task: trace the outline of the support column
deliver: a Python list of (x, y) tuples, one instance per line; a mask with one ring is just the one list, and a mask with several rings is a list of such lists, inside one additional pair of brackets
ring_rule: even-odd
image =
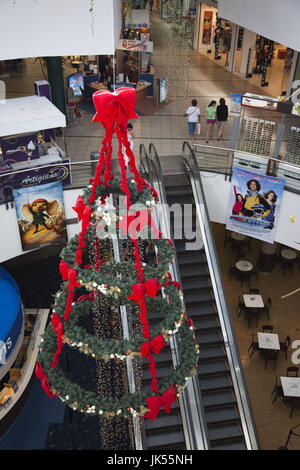
[(52, 102), (62, 113), (66, 115), (65, 92), (63, 72), (61, 57), (45, 57), (47, 67), (48, 75), (48, 80), (50, 84), (51, 88)]
[(242, 75), (246, 74), (247, 70), (247, 65), (249, 54), (249, 49), (251, 50), (250, 53), (250, 58), (248, 70), (248, 74), (252, 72), (254, 55), (255, 50), (256, 38), (257, 37), (256, 33), (246, 29), (244, 29), (243, 41), (242, 46), (241, 55), (240, 70), (239, 70)]
[(229, 57), (228, 71), (231, 72), (233, 72), (234, 71), (235, 59), (237, 47), (238, 38), (239, 26), (235, 24), (232, 24), (232, 32), (230, 48)]

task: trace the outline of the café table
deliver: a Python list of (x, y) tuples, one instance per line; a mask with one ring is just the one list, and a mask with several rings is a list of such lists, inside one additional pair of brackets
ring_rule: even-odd
[(288, 249), (283, 249), (281, 252), (281, 254), (282, 258), (288, 261), (293, 261), (297, 258), (297, 254), (294, 250)]
[(290, 417), (292, 416), (294, 408), (296, 407), (300, 407), (300, 378), (294, 377), (280, 377), (284, 398), (283, 396), (283, 401), (285, 405), (291, 409), (290, 413)]
[(294, 377), (280, 377), (281, 382), (283, 389), (284, 396), (291, 397), (300, 397), (300, 378)]
[(261, 295), (253, 294), (244, 294), (243, 297), (244, 303), (246, 308), (253, 308), (257, 309), (265, 307), (264, 306), (264, 304), (263, 299)]
[(238, 270), (244, 272), (251, 272), (253, 268), (253, 264), (250, 262), (246, 260), (238, 260), (235, 265)]
[(236, 232), (231, 232), (230, 237), (231, 235), (231, 238), (237, 241), (244, 241), (246, 238), (246, 236), (240, 233)]
[(258, 332), (257, 334), (258, 338), (258, 345), (260, 349), (276, 350), (279, 351), (280, 349), (280, 345), (279, 338), (278, 334)]

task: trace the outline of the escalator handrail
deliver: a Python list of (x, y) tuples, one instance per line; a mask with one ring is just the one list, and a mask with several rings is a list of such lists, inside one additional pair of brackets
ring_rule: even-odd
[(250, 400), (243, 371), (233, 325), (224, 286), (212, 231), (202, 183), (200, 174), (195, 154), (188, 142), (184, 142), (182, 149), (183, 162), (190, 177), (196, 209), (198, 219), (205, 249), (207, 259), (222, 331), (226, 351), (239, 409), (245, 439), (248, 450), (259, 450), (259, 445), (258, 436), (250, 403)]
[[(207, 437), (208, 432), (204, 415), (204, 409), (201, 400), (201, 396), (199, 388), (199, 384), (194, 376), (189, 381), (179, 400), (182, 419), (187, 448), (193, 450), (208, 450), (209, 448)], [(162, 212), (164, 224), (165, 234), (172, 241), (175, 247), (173, 236), (170, 227), (170, 221), (164, 210), (168, 206), (166, 197), (164, 179), (158, 155), (154, 145), (151, 143), (149, 146), (149, 156), (144, 148), (140, 148), (140, 157), (144, 172), (146, 168), (150, 171), (149, 179), (153, 187), (156, 186)], [(178, 348), (175, 337), (170, 338), (170, 343), (174, 367), (178, 364)], [(176, 256), (170, 269), (173, 279), (182, 284), (178, 264)], [(184, 301), (183, 298), (181, 300), (185, 311)]]

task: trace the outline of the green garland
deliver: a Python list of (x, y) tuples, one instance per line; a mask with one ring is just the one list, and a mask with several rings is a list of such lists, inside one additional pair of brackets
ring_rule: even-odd
[[(157, 266), (143, 264), (143, 274), (144, 282), (155, 277), (162, 286), (155, 298), (146, 297), (147, 314), (159, 311), (163, 320), (150, 331), (151, 340), (162, 333), (165, 344), (173, 334), (178, 334), (179, 364), (168, 376), (158, 380), (157, 386), (160, 394), (164, 393), (171, 385), (175, 385), (178, 397), (190, 376), (196, 373), (195, 369), (198, 357), (198, 347), (195, 343), (194, 328), (190, 326), (184, 313), (181, 298), (177, 286), (173, 285), (168, 278), (169, 267), (176, 254), (168, 239), (151, 239), (160, 259)], [(96, 394), (86, 390), (66, 378), (59, 367), (51, 368), (52, 361), (57, 348), (57, 339), (50, 323), (44, 333), (38, 359), (49, 380), (52, 392), (73, 409), (89, 414), (98, 414), (107, 417), (137, 415), (142, 416), (148, 411), (146, 398), (155, 395), (150, 389), (148, 393), (137, 392), (125, 395), (120, 399), (113, 397), (101, 398)], [(62, 251), (61, 258), (71, 268), (75, 267), (80, 288), (74, 287), (74, 299), (82, 287), (96, 296), (100, 306), (109, 304), (112, 310), (118, 310), (121, 305), (136, 307), (136, 302), (128, 299), (132, 292), (132, 285), (139, 282), (134, 260), (118, 263), (113, 260), (102, 263), (99, 271), (92, 266), (88, 270), (75, 263), (78, 240), (77, 234)], [(103, 359), (108, 362), (115, 359), (124, 360), (131, 356), (141, 356), (140, 350), (145, 338), (141, 335), (130, 340), (101, 339), (88, 333), (85, 329), (76, 324), (82, 316), (90, 314), (92, 310), (92, 300), (89, 298), (73, 302), (68, 321), (63, 323), (63, 341), (83, 353), (91, 356), (96, 360)], [(111, 179), (108, 188), (100, 184), (96, 189), (95, 203), (91, 204), (92, 214), (91, 224), (85, 235), (85, 241), (95, 236), (95, 224), (100, 220), (97, 216), (97, 199), (112, 194), (123, 194), (120, 188), (120, 180)], [(150, 209), (155, 203), (152, 191), (145, 187), (139, 192), (136, 184), (133, 180), (127, 181), (132, 204), (142, 204)], [(67, 303), (68, 295), (68, 281), (64, 281), (61, 291), (56, 295), (53, 311), (62, 321)], [(83, 191), (84, 203), (89, 206), (90, 186)], [(159, 294), (163, 287), (165, 296)]]

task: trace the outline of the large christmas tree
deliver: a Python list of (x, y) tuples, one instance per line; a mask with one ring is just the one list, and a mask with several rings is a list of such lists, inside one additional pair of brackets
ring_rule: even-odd
[[(153, 220), (152, 211), (158, 202), (157, 193), (139, 174), (126, 132), (128, 119), (137, 118), (134, 109), (136, 93), (134, 89), (122, 88), (113, 93), (101, 90), (93, 95), (96, 112), (93, 121), (102, 123), (105, 131), (95, 175), (76, 202), (73, 208), (82, 224), (81, 232), (71, 240), (61, 253), (60, 271), (62, 276), (62, 288), (55, 296), (51, 320), (43, 336), (36, 367), (36, 375), (40, 379), (44, 390), (50, 398), (57, 396), (72, 409), (88, 415), (100, 417), (103, 426), (110, 427), (117, 421), (124, 424), (124, 433), (132, 431), (132, 417), (148, 418), (153, 421), (162, 407), (169, 413), (172, 404), (180, 394), (187, 383), (188, 378), (195, 373), (198, 352), (191, 319), (186, 316), (182, 306), (180, 285), (172, 280), (169, 269), (175, 254), (172, 242), (162, 237)], [(74, 349), (94, 359), (98, 380), (97, 393), (88, 390), (68, 378), (59, 360), (63, 347)], [(157, 378), (155, 358), (175, 333), (178, 338), (179, 364), (167, 377)], [(112, 137), (115, 131), (118, 139), (118, 159), (122, 178), (116, 178), (112, 173)], [(152, 379), (149, 391), (142, 390), (142, 358), (147, 358)], [(154, 328), (149, 327), (147, 316), (158, 311), (164, 319)], [(128, 384), (128, 371), (125, 361), (131, 361), (135, 386), (134, 393)], [(80, 324), (81, 320), (90, 315), (93, 320), (93, 331), (89, 331)], [(145, 262), (144, 255), (150, 246), (156, 255), (153, 263)], [(124, 149), (129, 160), (129, 170), (125, 168)], [(106, 442), (108, 448), (113, 444)]]

